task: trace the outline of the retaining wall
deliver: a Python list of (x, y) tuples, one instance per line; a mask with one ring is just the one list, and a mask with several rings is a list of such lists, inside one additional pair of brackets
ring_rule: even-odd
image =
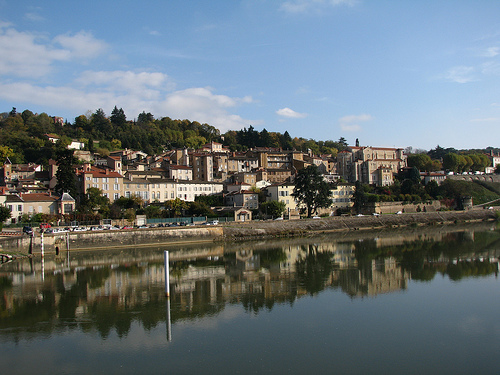
[[(496, 219), (496, 210), (478, 209), (479, 210), (415, 213), (407, 213), (400, 215), (391, 214), (376, 216), (331, 217), (318, 219), (313, 219), (270, 221), (237, 222), (216, 226), (204, 227), (133, 229), (122, 231), (104, 231), (51, 234), (44, 236), (44, 249), (48, 253), (67, 250), (67, 240), (69, 236), (69, 246), (71, 250), (140, 246), (147, 245), (198, 242), (234, 241), (265, 238), (302, 236), (314, 233), (341, 231), (350, 231), (381, 228), (395, 228), (414, 225), (418, 226), (487, 221)], [(40, 254), (40, 237), (38, 233), (32, 241), (28, 235), (15, 238), (5, 238), (0, 241), (0, 251), (19, 252), (27, 254), (31, 248), (34, 254)]]

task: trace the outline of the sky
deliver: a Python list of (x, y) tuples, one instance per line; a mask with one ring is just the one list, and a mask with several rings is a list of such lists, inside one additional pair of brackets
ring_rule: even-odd
[(13, 108), (63, 117), (70, 122), (80, 115), (92, 113), (101, 107), (108, 116), (114, 107), (123, 108), (128, 120), (134, 119), (143, 111), (152, 113), (157, 118), (187, 119), (214, 126), (222, 132), (250, 127), (320, 141), (344, 139), (352, 146), (358, 138), (361, 146), (408, 147), (429, 150), (437, 146), (461, 149), (500, 147), (500, 1), (490, 0), (397, 0), (228, 0), (110, 1), (0, 0), (0, 112), (8, 112)]

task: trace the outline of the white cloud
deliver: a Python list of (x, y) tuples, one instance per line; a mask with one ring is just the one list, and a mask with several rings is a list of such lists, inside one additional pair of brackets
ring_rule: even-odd
[(102, 53), (107, 49), (107, 44), (100, 40), (94, 38), (92, 34), (84, 31), (80, 31), (74, 35), (67, 34), (58, 36), (54, 38), (54, 42), (59, 43), (62, 47), (71, 52), (71, 57), (82, 58), (94, 58), (98, 56)]
[(158, 90), (172, 90), (175, 88), (174, 83), (170, 81), (167, 75), (157, 72), (141, 72), (137, 73), (129, 71), (84, 71), (76, 81), (82, 85), (90, 87), (101, 88), (111, 91), (130, 93), (132, 92), (141, 93), (141, 96), (156, 98), (160, 91)]
[(169, 117), (180, 118), (188, 118), (191, 120), (209, 124), (218, 128), (223, 132), (233, 129), (240, 129), (251, 124), (257, 125), (261, 121), (253, 121), (244, 119), (237, 115), (232, 114), (228, 112), (228, 108), (232, 108), (242, 104), (250, 103), (253, 101), (251, 97), (237, 98), (233, 98), (223, 95), (215, 95), (212, 88), (189, 88), (191, 89), (181, 90), (168, 94), (165, 100), (161, 103), (156, 104), (156, 111), (159, 113), (168, 113)]
[(293, 0), (291, 1), (286, 1), (281, 4), (280, 9), (281, 10), (287, 13), (294, 13), (294, 14), (307, 12), (312, 11), (318, 11), (330, 7), (334, 7), (344, 5), (352, 6), (356, 4), (358, 0)]
[(276, 113), (280, 116), (281, 116), (289, 118), (303, 118), (307, 117), (307, 114), (305, 113), (300, 113), (293, 110), (287, 107), (277, 110)]
[(458, 83), (466, 83), (476, 81), (474, 76), (475, 68), (468, 66), (457, 66), (452, 68), (446, 73), (445, 78), (447, 80)]
[[(52, 42), (42, 35), (26, 32), (20, 32), (3, 24), (0, 27), (0, 58), (0, 75), (12, 75), (20, 77), (32, 77), (37, 78), (42, 77), (50, 73), (54, 63), (60, 61), (69, 61), (73, 59), (78, 60), (84, 58), (91, 58), (96, 57), (106, 49), (106, 44), (94, 38), (91, 34), (84, 32), (80, 32), (73, 36), (65, 35), (57, 36)], [(56, 48), (56, 44), (64, 48)]]
[(360, 131), (361, 127), (359, 123), (364, 122), (370, 121), (374, 118), (370, 115), (366, 114), (362, 114), (360, 115), (351, 115), (345, 116), (339, 119), (339, 124), (342, 131), (353, 132)]

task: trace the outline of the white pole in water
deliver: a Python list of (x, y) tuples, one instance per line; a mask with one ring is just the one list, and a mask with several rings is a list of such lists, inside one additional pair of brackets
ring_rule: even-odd
[(69, 236), (69, 232), (67, 232), (66, 235), (66, 241), (67, 251), (71, 250), (70, 249), (70, 243)]
[(168, 251), (164, 251), (164, 263), (165, 273), (164, 271), (165, 277), (165, 295), (168, 299), (170, 297), (170, 293), (169, 276), (169, 253)]
[(43, 231), (42, 229), (41, 236), (41, 257), (45, 256), (44, 255), (44, 238)]

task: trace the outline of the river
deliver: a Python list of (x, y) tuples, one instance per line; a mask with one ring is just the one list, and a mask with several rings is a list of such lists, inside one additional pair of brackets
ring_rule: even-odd
[[(58, 255), (22, 259), (0, 266), (0, 348), (3, 374), (137, 374), (310, 374), (497, 374), (500, 349), (500, 283), (499, 279), (500, 231), (493, 223), (479, 225), (434, 227), (335, 234), (320, 234), (305, 238), (239, 242), (230, 244), (162, 245), (144, 248), (62, 252)], [(164, 250), (170, 254), (170, 299), (165, 298), (164, 269)]]

